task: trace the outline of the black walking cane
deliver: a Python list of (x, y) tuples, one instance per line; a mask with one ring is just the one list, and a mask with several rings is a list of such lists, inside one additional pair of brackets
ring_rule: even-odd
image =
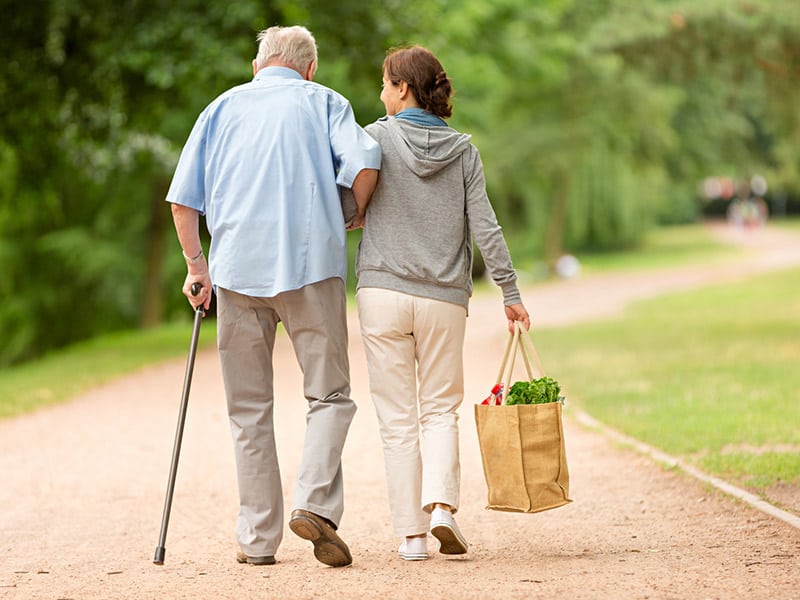
[[(202, 304), (195, 309), (194, 323), (189, 353), (187, 362), (181, 403), (180, 405), (178, 421), (173, 450), (166, 495), (158, 544), (153, 561), (157, 565), (163, 565), (166, 551), (165, 544), (179, 458), (193, 370), (197, 348), (200, 327), (204, 313)], [(192, 295), (196, 296), (202, 287), (200, 283), (194, 282), (191, 288)]]

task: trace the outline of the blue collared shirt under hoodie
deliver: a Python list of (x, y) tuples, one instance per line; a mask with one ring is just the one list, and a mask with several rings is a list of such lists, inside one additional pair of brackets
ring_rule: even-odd
[(260, 69), (252, 81), (225, 91), (200, 114), (183, 149), (166, 200), (193, 208), (203, 214), (212, 239), (209, 254), (210, 275), (214, 285), (251, 296), (269, 297), (332, 277), (346, 278), (346, 234), (337, 184), (349, 188), (362, 168), (380, 168), (380, 147), (355, 121), (349, 101), (333, 90), (303, 79), (298, 72), (281, 66)]

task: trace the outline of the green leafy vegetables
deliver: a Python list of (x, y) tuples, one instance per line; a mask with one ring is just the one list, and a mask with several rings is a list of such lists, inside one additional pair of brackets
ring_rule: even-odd
[(540, 378), (529, 381), (523, 381), (515, 382), (511, 387), (505, 402), (506, 405), (525, 404), (539, 404), (560, 401), (560, 386), (557, 381), (549, 377), (545, 376)]

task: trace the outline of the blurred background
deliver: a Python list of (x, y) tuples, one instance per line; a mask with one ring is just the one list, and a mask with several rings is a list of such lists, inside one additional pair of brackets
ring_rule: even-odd
[(551, 272), (563, 255), (635, 249), (652, 228), (725, 216), (743, 224), (800, 212), (800, 4), (795, 0), (405, 0), (202, 1), (188, 0), (34, 0), (27, 2), (0, 0), (0, 321), (0, 366), (23, 362), (70, 343), (110, 331), (150, 327), (191, 316), (180, 288), (186, 271), (164, 197), (181, 148), (199, 112), (221, 91), (251, 79), (257, 31), (272, 25), (306, 24), (318, 40), (320, 62), (316, 80), (348, 96), (362, 126), (382, 116), (380, 67), (387, 48), (406, 43), (425, 44), (441, 58), (456, 89), (452, 126), (472, 134), (484, 161), (490, 197), (509, 240), (515, 264), (540, 264)]

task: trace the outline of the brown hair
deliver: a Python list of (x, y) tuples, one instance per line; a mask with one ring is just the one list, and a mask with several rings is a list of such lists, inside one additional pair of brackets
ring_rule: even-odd
[(408, 85), (421, 107), (439, 117), (448, 119), (452, 114), (452, 107), (450, 100), (453, 93), (451, 83), (442, 65), (433, 53), (421, 46), (412, 46), (390, 49), (383, 63), (383, 72), (387, 79), (395, 85), (404, 80)]

